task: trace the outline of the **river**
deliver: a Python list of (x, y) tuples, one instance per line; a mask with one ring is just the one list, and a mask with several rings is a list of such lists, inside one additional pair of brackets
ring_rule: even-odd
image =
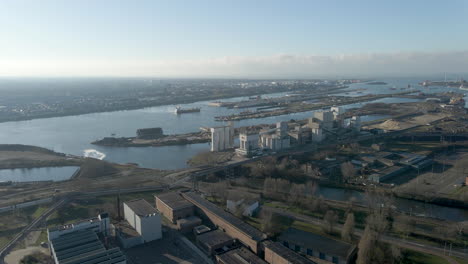
[[(209, 150), (209, 143), (178, 146), (152, 147), (133, 147), (129, 148), (96, 146), (89, 143), (93, 141), (114, 134), (118, 137), (126, 137), (135, 136), (137, 128), (162, 127), (165, 134), (184, 133), (198, 131), (200, 127), (220, 126), (222, 123), (214, 121), (215, 116), (238, 113), (249, 109), (231, 109), (208, 106), (209, 101), (201, 101), (195, 103), (180, 105), (184, 108), (201, 107), (201, 112), (179, 115), (174, 114), (174, 105), (162, 106), (133, 110), (109, 112), (12, 122), (0, 123), (0, 144), (22, 144), (40, 146), (59, 152), (76, 155), (82, 155), (86, 153), (93, 156), (98, 156), (112, 162), (121, 163), (135, 163), (143, 167), (163, 169), (179, 169), (187, 167), (186, 161), (198, 153)], [(383, 80), (389, 85), (377, 85), (353, 84), (347, 89), (352, 90), (360, 88), (367, 89), (359, 95), (371, 93), (377, 94), (397, 92), (401, 91), (388, 89), (394, 86), (401, 88), (410, 84), (417, 89), (423, 89), (427, 93), (459, 90), (454, 88), (435, 87), (425, 88), (416, 85), (422, 79), (402, 79), (400, 80)], [(313, 111), (287, 115), (238, 121), (233, 123), (235, 127), (259, 124), (266, 124), (293, 119), (305, 119), (311, 116)], [(392, 97), (370, 101), (377, 102), (393, 103), (418, 101), (417, 99), (399, 98)], [(440, 207), (446, 210), (453, 210), (447, 215), (460, 215), (467, 211), (453, 208)], [(362, 121), (368, 121), (383, 118), (384, 116), (363, 116)], [(370, 102), (344, 105), (345, 109), (361, 106)], [(222, 100), (228, 101), (247, 100), (247, 96)], [(343, 195), (347, 194), (346, 190), (337, 189), (338, 191), (328, 191), (329, 195), (339, 192)], [(270, 97), (282, 96), (288, 93), (267, 94)], [(434, 213), (443, 212), (439, 207)], [(462, 216), (467, 218), (466, 213)]]

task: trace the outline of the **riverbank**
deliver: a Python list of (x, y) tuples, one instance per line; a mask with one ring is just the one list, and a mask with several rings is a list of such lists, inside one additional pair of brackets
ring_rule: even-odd
[(0, 144), (0, 169), (34, 168), (49, 167), (79, 166), (84, 162), (81, 157), (70, 156), (62, 153), (58, 153), (44, 148), (33, 146), (14, 144)]
[[(201, 101), (226, 99), (240, 97), (245, 97), (278, 93), (287, 92), (311, 91), (337, 88), (338, 87), (320, 85), (305, 84), (297, 86), (280, 85), (272, 87), (257, 87), (254, 89), (227, 89), (222, 92), (204, 92), (203, 95), (192, 95), (186, 96), (187, 92), (182, 96), (174, 98), (171, 96), (157, 98), (156, 96), (147, 101), (145, 98), (128, 98), (124, 100), (120, 99), (123, 102), (109, 103), (105, 104), (99, 103), (89, 106), (76, 106), (71, 109), (69, 105), (64, 109), (50, 110), (50, 112), (23, 112), (22, 115), (17, 115), (17, 111), (5, 112), (0, 115), (0, 123), (23, 121), (59, 117), (86, 115), (86, 114), (99, 113), (134, 110), (167, 105), (189, 104)], [(339, 87), (338, 88), (343, 89), (347, 87)], [(339, 92), (339, 89), (334, 92)]]
[(185, 145), (190, 144), (205, 143), (210, 142), (211, 138), (210, 133), (206, 132), (194, 132), (192, 133), (181, 134), (173, 135), (165, 135), (159, 138), (155, 139), (140, 139), (136, 137), (122, 137), (118, 138), (114, 137), (106, 137), (102, 139), (91, 142), (91, 144), (96, 145), (104, 146), (121, 147), (155, 147), (162, 146)]
[(282, 104), (281, 109), (279, 109), (268, 111), (247, 112), (225, 116), (219, 116), (215, 117), (215, 121), (237, 121), (247, 119), (253, 119), (277, 116), (310, 111), (323, 109), (334, 106), (341, 106), (345, 105), (358, 103), (371, 101), (384, 98), (393, 97), (397, 97), (400, 95), (405, 95), (413, 92), (400, 92), (402, 93), (392, 94), (366, 95), (357, 97), (333, 96), (328, 96), (324, 102), (316, 103), (294, 103), (283, 105)]

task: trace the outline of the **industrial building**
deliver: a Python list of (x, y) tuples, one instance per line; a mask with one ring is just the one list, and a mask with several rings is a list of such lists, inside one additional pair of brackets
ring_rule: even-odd
[(263, 242), (265, 250), (265, 260), (270, 264), (316, 264), (316, 262), (304, 257), (297, 253), (284, 246), (278, 242), (268, 241)]
[(83, 264), (87, 263), (98, 264), (125, 264), (127, 263), (125, 255), (123, 255), (119, 248), (106, 249), (102, 242), (99, 239), (97, 233), (92, 230), (87, 229), (83, 229), (64, 234), (52, 239), (49, 239), (51, 254), (56, 264)]
[(158, 127), (154, 128), (150, 128), (138, 129), (137, 132), (137, 138), (140, 139), (156, 139), (164, 136), (162, 128)]
[(367, 178), (370, 181), (378, 183), (389, 180), (394, 177), (402, 174), (409, 170), (415, 170), (419, 171), (429, 166), (433, 163), (432, 159), (428, 158), (427, 156), (416, 154), (403, 152), (401, 153), (395, 153), (389, 152), (381, 151), (374, 155), (366, 155), (359, 158), (364, 161), (363, 165), (367, 170), (371, 172)]
[(229, 236), (221, 230), (216, 230), (208, 232), (196, 236), (196, 240), (197, 244), (207, 255), (212, 256), (212, 255), (222, 253), (226, 251), (235, 244), (235, 239)]
[(210, 129), (211, 131), (211, 151), (213, 152), (218, 151), (222, 151), (228, 149), (233, 148), (234, 144), (234, 128), (230, 125), (228, 126), (214, 127)]
[(194, 216), (191, 216), (189, 217), (177, 220), (176, 225), (177, 223), (177, 228), (180, 232), (185, 233), (192, 232), (194, 228), (201, 225), (202, 224), (202, 220), (198, 217)]
[(260, 135), (260, 144), (263, 149), (276, 150), (280, 150), (290, 148), (290, 137), (288, 134), (288, 126), (287, 122), (278, 122), (276, 128), (261, 132)]
[(63, 235), (74, 232), (82, 230), (91, 230), (97, 233), (101, 233), (104, 236), (108, 236), (110, 231), (110, 219), (108, 213), (101, 213), (97, 217), (89, 219), (82, 220), (77, 222), (61, 226), (53, 227), (48, 229), (48, 237), (49, 241), (50, 241)]
[(192, 203), (197, 207), (197, 212), (205, 218), (211, 221), (216, 226), (222, 230), (228, 235), (236, 239), (249, 249), (256, 253), (260, 252), (260, 242), (266, 239), (266, 235), (246, 223), (201, 197), (197, 194), (193, 192), (182, 193), (183, 197)]
[(312, 142), (321, 142), (325, 139), (325, 135), (323, 132), (323, 131), (321, 123), (315, 122), (312, 117), (309, 120), (308, 126), (311, 130), (311, 138)]
[(259, 147), (259, 134), (254, 133), (250, 134), (244, 132), (239, 134), (239, 140), (240, 146), (237, 150), (236, 148), (236, 153), (240, 155), (250, 157), (256, 153), (257, 153), (260, 148)]
[(177, 192), (169, 192), (167, 193), (155, 195), (155, 199), (156, 207), (165, 217), (173, 223), (176, 224), (178, 220), (185, 218), (190, 217), (194, 215), (195, 206), (191, 203), (185, 199)]
[(299, 125), (297, 125), (293, 130), (288, 132), (289, 137), (290, 135), (291, 145), (300, 145), (310, 143), (311, 139), (311, 128), (310, 130), (308, 126), (303, 127)]
[(218, 264), (247, 264), (245, 263), (252, 264), (267, 264), (267, 262), (266, 262), (257, 256), (249, 250), (243, 247), (239, 247), (239, 248), (232, 250), (222, 254), (216, 255), (216, 260)]
[(278, 240), (286, 247), (297, 252), (312, 258), (315, 258), (337, 264), (345, 264), (352, 263), (355, 258), (357, 250), (355, 245), (333, 239), (308, 232), (292, 228), (291, 227), (279, 236)]
[[(330, 131), (333, 129), (334, 119), (334, 112), (330, 111), (315, 111), (314, 114), (313, 118), (309, 118), (309, 121), (309, 123), (318, 121), (321, 125), (322, 129), (329, 131)], [(310, 120), (310, 119), (314, 119), (312, 120)]]
[(163, 238), (162, 237), (161, 218), (161, 214), (144, 199), (137, 199), (133, 200), (124, 202), (124, 212), (125, 218), (132, 227), (140, 234), (142, 242), (144, 243)]
[(245, 216), (251, 216), (255, 213), (256, 213), (259, 208), (259, 202), (256, 200), (242, 199), (236, 200), (232, 200), (228, 199), (226, 202), (226, 208), (228, 212), (235, 213), (237, 210), (241, 210), (242, 215)]
[(360, 116), (353, 116), (350, 121), (349, 127), (355, 131), (358, 132), (361, 130), (362, 123), (361, 125), (361, 120)]

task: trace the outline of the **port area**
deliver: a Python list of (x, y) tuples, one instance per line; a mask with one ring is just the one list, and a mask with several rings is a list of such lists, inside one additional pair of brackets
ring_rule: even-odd
[(162, 135), (161, 137), (152, 139), (144, 139), (136, 137), (106, 137), (102, 139), (92, 142), (92, 144), (97, 145), (103, 146), (126, 147), (139, 147), (160, 146), (181, 145), (201, 143), (205, 143), (211, 141), (211, 134), (206, 131), (201, 131), (192, 133), (169, 135)]
[[(410, 94), (420, 92), (418, 91), (407, 91), (393, 94), (370, 94), (356, 97), (340, 96), (326, 96), (317, 98), (312, 96), (308, 97), (302, 95), (301, 99), (285, 101), (284, 97), (280, 104), (277, 99), (272, 101), (268, 104), (264, 102), (256, 103), (257, 99), (248, 104), (241, 102), (236, 106), (248, 107), (265, 106), (275, 107), (276, 109), (268, 111), (247, 111), (237, 114), (215, 117), (215, 121), (235, 121), (247, 119), (263, 118), (267, 117), (291, 114), (294, 113), (304, 112), (322, 109), (333, 106), (339, 106), (376, 100), (391, 97), (409, 96)], [(310, 102), (314, 99), (321, 99), (319, 101)]]

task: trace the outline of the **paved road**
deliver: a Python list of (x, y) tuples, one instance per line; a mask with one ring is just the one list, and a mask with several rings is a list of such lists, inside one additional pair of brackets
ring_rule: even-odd
[[(444, 248), (428, 245), (417, 243), (399, 238), (394, 237), (387, 235), (382, 235), (381, 240), (387, 243), (396, 245), (397, 246), (427, 253), (439, 256), (444, 258), (452, 264), (459, 264), (451, 258), (447, 256), (446, 250)], [(309, 216), (296, 213), (284, 209), (265, 206), (261, 210), (266, 210), (290, 217), (294, 219), (320, 226), (324, 224), (322, 220)], [(452, 250), (451, 255), (463, 259), (468, 259), (468, 254), (457, 250)], [(354, 234), (360, 237), (364, 234), (362, 229), (355, 229)], [(336, 224), (334, 229), (340, 232), (344, 225)]]

